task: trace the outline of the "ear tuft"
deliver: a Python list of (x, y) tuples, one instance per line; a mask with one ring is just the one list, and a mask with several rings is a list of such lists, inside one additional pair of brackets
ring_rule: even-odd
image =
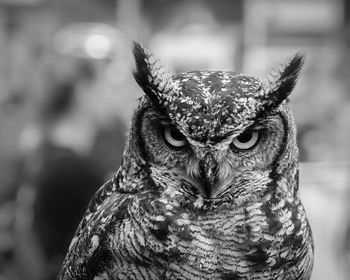
[(292, 79), (296, 80), (300, 72), (302, 67), (304, 64), (304, 55), (299, 52), (298, 52), (285, 67), (281, 74), (280, 79), (280, 80), (287, 79)]
[(299, 74), (304, 63), (304, 57), (301, 53), (297, 53), (283, 68), (278, 74), (274, 81), (270, 81), (270, 84), (266, 91), (267, 104), (268, 102), (270, 107), (276, 107), (288, 97), (293, 90), (296, 84)]
[(149, 67), (150, 68), (148, 60), (149, 60), (150, 54), (142, 47), (140, 43), (134, 41), (133, 44), (133, 49), (132, 51), (134, 56), (136, 68), (133, 72), (133, 77), (134, 75), (135, 80), (142, 89), (146, 94), (148, 96), (153, 100), (155, 95), (151, 94), (152, 88), (149, 82), (149, 78), (148, 78), (150, 71)]
[(162, 100), (164, 95), (168, 94), (171, 89), (172, 91), (172, 80), (170, 75), (161, 64), (158, 59), (155, 58), (151, 52), (144, 48), (141, 44), (137, 42), (133, 42), (133, 49), (132, 51), (134, 55), (136, 68), (133, 72), (133, 75), (136, 81), (145, 93), (152, 101), (156, 106), (161, 107)]
[(277, 81), (278, 88), (277, 89), (278, 94), (287, 98), (288, 96), (293, 90), (295, 86), (301, 70), (304, 63), (304, 57), (301, 53), (297, 53), (292, 59), (285, 67), (283, 71), (281, 72), (280, 77)]

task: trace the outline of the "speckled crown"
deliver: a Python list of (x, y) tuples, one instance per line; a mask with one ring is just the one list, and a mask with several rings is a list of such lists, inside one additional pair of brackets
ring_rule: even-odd
[[(174, 122), (184, 134), (190, 135), (198, 140), (221, 136), (223, 137), (228, 133), (233, 134), (253, 124), (255, 120), (276, 108), (287, 98), (294, 88), (298, 75), (303, 64), (303, 56), (298, 52), (268, 83), (264, 83), (258, 78), (230, 71), (192, 71), (171, 76), (155, 56), (135, 41), (133, 51), (135, 57), (136, 67), (134, 74), (135, 79), (150, 100)], [(203, 123), (207, 125), (208, 130), (203, 131)]]

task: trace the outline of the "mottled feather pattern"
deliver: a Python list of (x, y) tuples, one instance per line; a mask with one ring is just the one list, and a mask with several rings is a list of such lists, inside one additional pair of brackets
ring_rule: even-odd
[[(194, 71), (175, 75), (170, 79), (153, 55), (139, 44), (135, 44), (134, 51), (136, 63), (135, 78), (147, 95), (141, 99), (132, 121), (132, 125), (121, 166), (115, 177), (106, 183), (94, 196), (70, 246), (59, 276), (59, 280), (86, 279), (168, 279), (198, 280), (203, 279), (310, 280), (313, 262), (313, 244), (311, 230), (299, 196), (298, 181), (298, 150), (296, 146), (296, 130), (289, 104), (284, 101), (293, 88), (303, 60), (297, 56), (280, 73), (273, 88), (280, 89), (282, 98), (274, 99), (275, 93), (268, 92), (267, 87), (260, 79), (234, 72), (208, 71)], [(246, 131), (253, 131), (259, 134), (257, 144), (248, 149), (241, 150), (231, 144)], [(172, 147), (167, 141), (163, 131), (174, 126), (186, 141), (183, 147)], [(216, 178), (211, 185), (206, 184), (202, 174), (210, 174)], [(216, 167), (215, 172), (203, 173), (206, 163)]]
[(133, 53), (135, 57), (136, 68), (137, 70), (133, 72), (135, 79), (140, 86), (144, 91), (148, 97), (154, 101), (157, 105), (159, 102), (159, 93), (165, 94), (165, 95), (172, 91), (173, 88), (171, 75), (166, 70), (164, 66), (147, 50), (142, 47), (139, 43), (134, 42), (134, 46)]

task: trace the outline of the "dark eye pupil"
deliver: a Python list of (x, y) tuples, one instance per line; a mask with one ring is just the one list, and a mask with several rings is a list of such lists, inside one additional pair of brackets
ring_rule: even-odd
[(237, 140), (242, 143), (246, 143), (250, 141), (252, 137), (252, 132), (250, 131), (246, 131), (248, 132), (243, 132), (242, 134), (237, 137)]
[(173, 139), (180, 141), (184, 140), (184, 136), (176, 129), (175, 128), (171, 128), (170, 133)]

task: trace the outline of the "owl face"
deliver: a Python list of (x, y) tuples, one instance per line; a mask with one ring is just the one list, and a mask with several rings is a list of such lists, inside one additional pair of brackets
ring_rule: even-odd
[(210, 199), (229, 197), (237, 201), (243, 198), (251, 199), (264, 192), (273, 176), (278, 176), (297, 162), (297, 149), (295, 143), (295, 128), (286, 98), (292, 90), (302, 63), (302, 57), (297, 55), (284, 69), (274, 82), (264, 83), (257, 78), (232, 72), (212, 71), (194, 71), (171, 76), (163, 69), (153, 55), (136, 43), (134, 50), (136, 61), (135, 79), (147, 95), (142, 100), (139, 109), (136, 113), (137, 138), (142, 151), (139, 155), (148, 165), (158, 170), (154, 176), (156, 182), (160, 177), (173, 178), (173, 182), (178, 182), (178, 189), (188, 185), (195, 196)]

